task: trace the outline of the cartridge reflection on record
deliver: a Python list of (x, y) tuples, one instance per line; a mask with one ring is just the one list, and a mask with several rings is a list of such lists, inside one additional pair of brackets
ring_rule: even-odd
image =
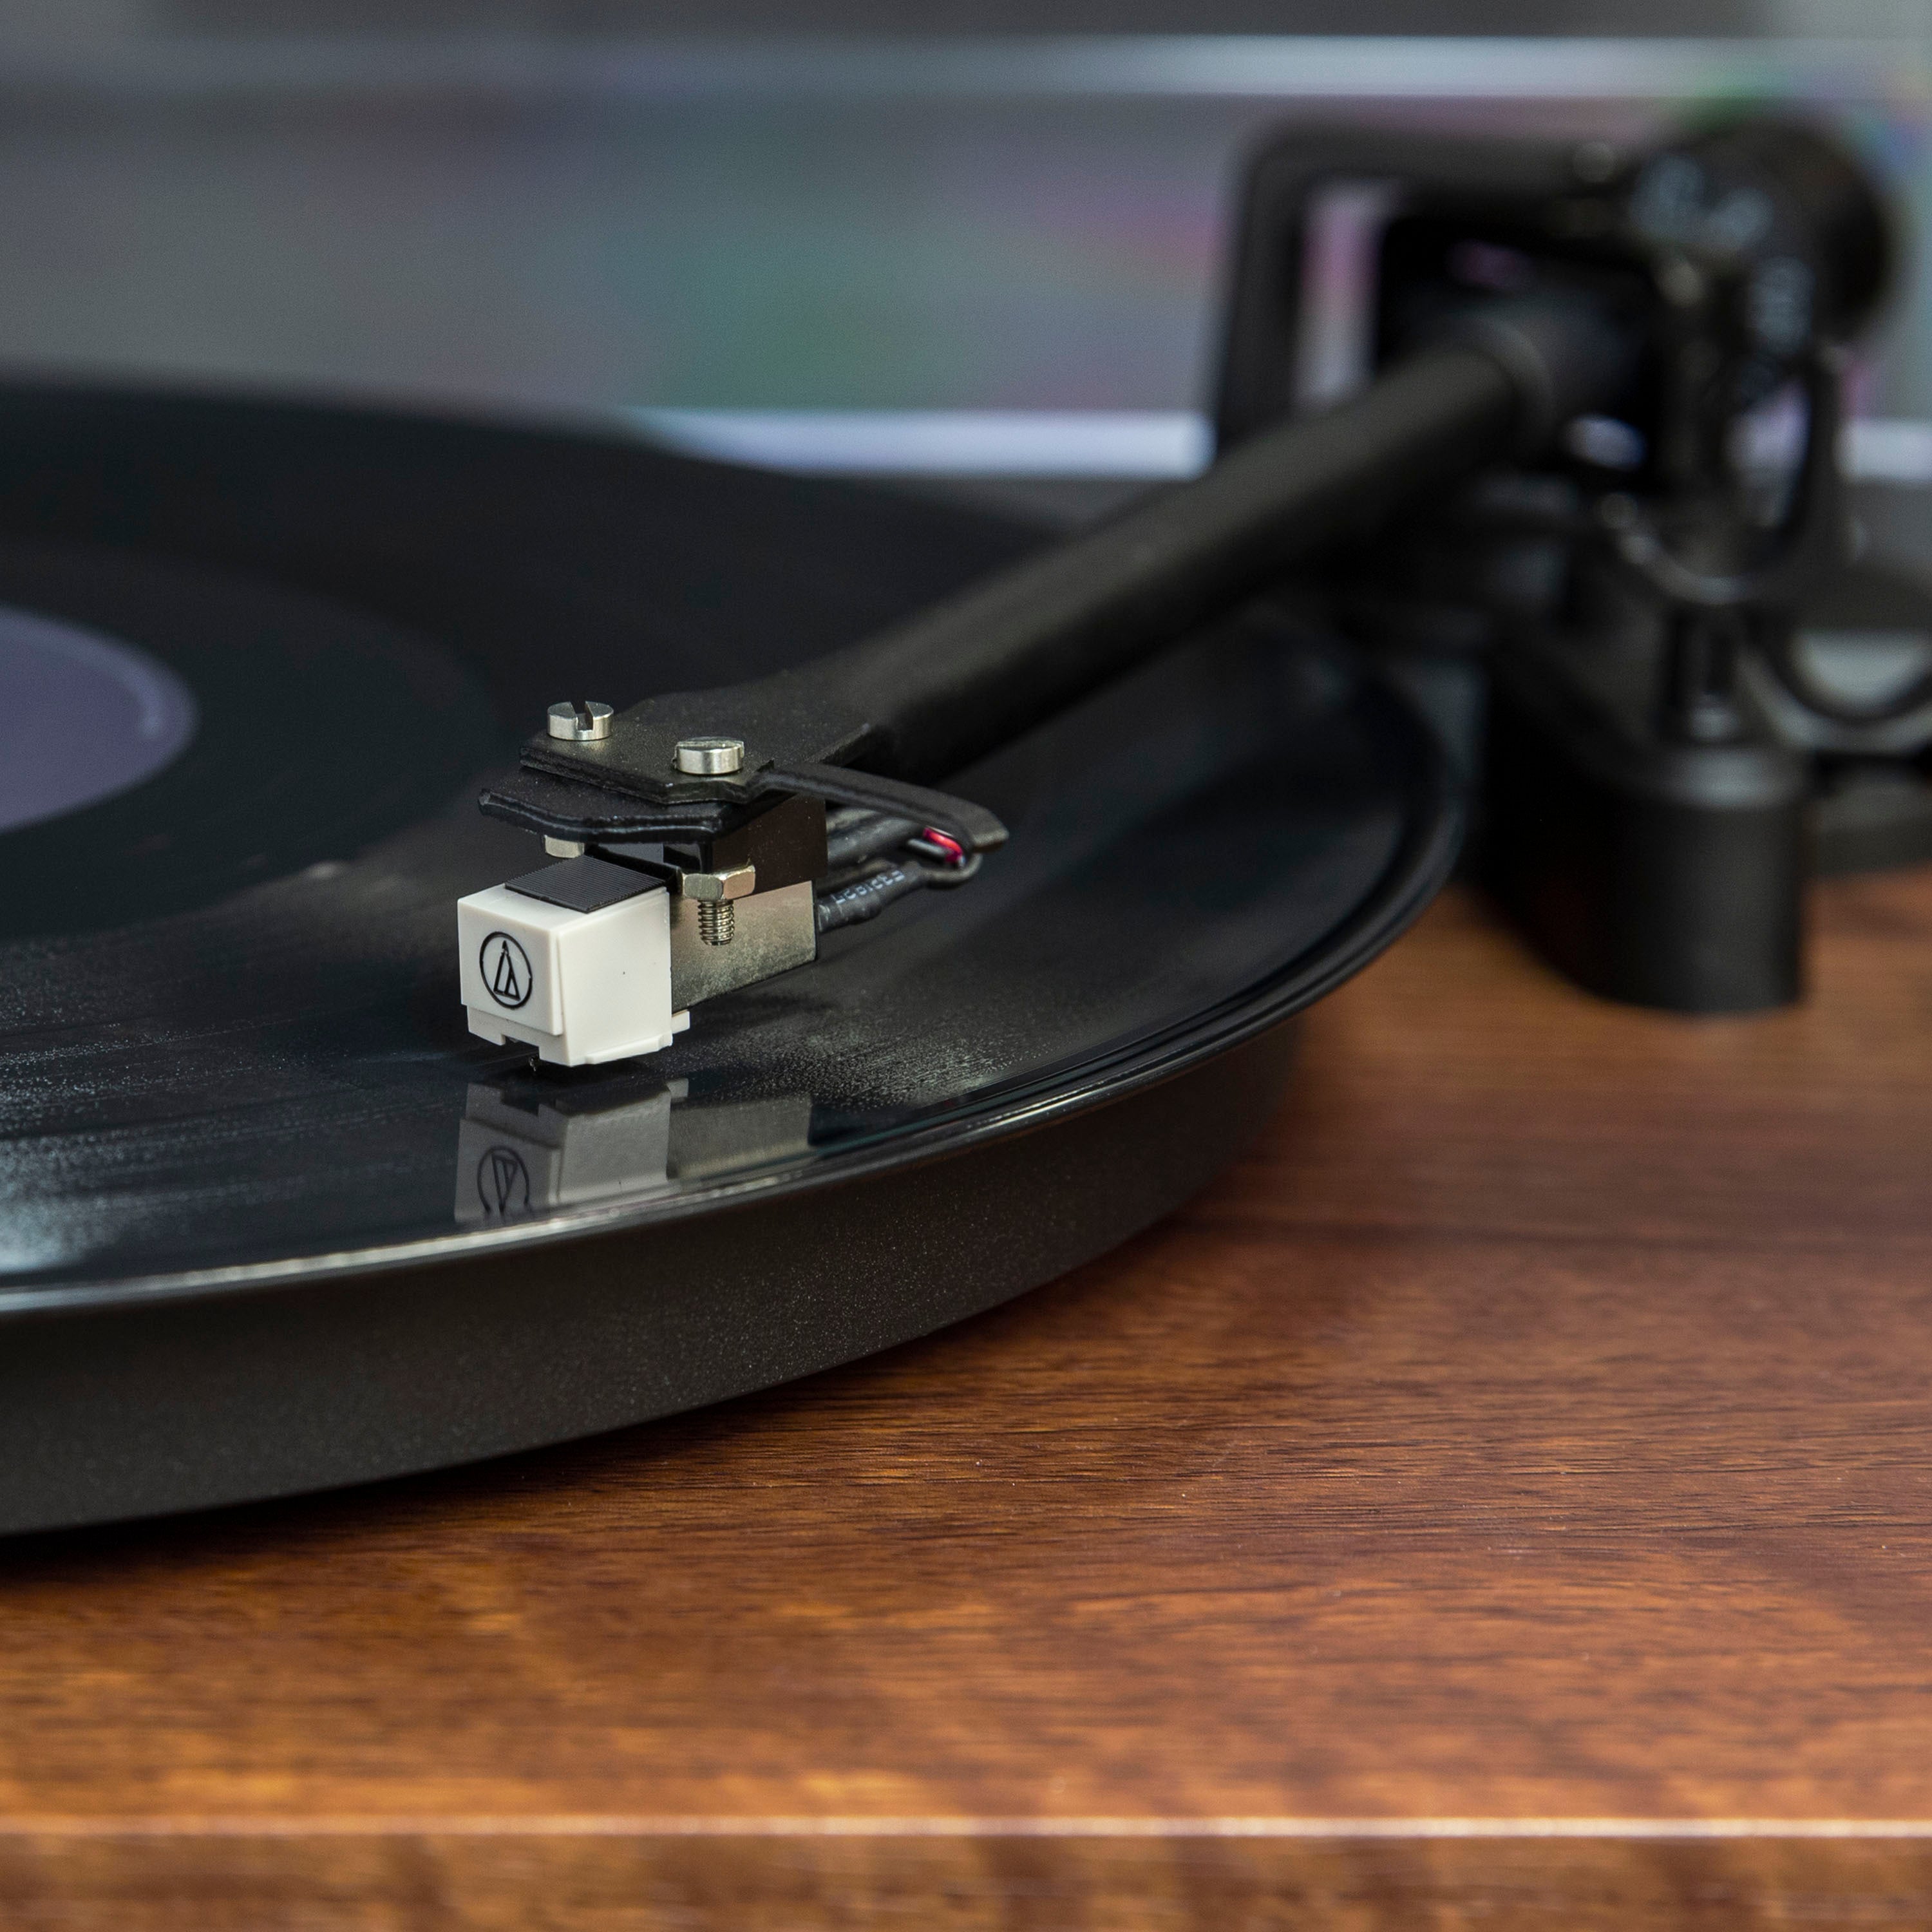
[(801, 1093), (759, 1100), (706, 1103), (690, 1100), (688, 1082), (634, 1073), (568, 1085), (527, 1076), (470, 1086), (456, 1152), (454, 1219), (461, 1224), (517, 1220), (562, 1208), (622, 1198), (645, 1198), (807, 1152), (810, 1145), (811, 1096)]

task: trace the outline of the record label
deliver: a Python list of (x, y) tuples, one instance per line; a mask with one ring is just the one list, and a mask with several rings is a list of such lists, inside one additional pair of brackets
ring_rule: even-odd
[(0, 605), (0, 688), (7, 695), (0, 712), (0, 832), (34, 824), (104, 800), (156, 776), (175, 761), (196, 734), (199, 711), (189, 687), (160, 660), (134, 645), (29, 611)]

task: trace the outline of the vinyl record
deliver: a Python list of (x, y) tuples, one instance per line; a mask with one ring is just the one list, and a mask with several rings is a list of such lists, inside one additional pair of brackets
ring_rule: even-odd
[(1218, 1171), (1274, 1102), (1289, 1065), (1288, 1018), (1388, 943), (1440, 883), (1454, 842), (1451, 793), (1427, 730), (1324, 639), (1256, 616), (1195, 639), (956, 779), (1014, 833), (969, 890), (922, 896), (824, 941), (818, 964), (704, 1004), (672, 1050), (620, 1066), (562, 1074), (467, 1035), (457, 992), (454, 901), (536, 862), (532, 842), (476, 813), (474, 793), (551, 698), (584, 692), (622, 706), (654, 690), (725, 682), (815, 656), (1042, 542), (1033, 526), (880, 489), (700, 464), (616, 439), (212, 398), (23, 389), (0, 394), (0, 653), (37, 691), (28, 740), (71, 732), (92, 760), (45, 759), (0, 801), (0, 1110), (4, 1111), (0, 1527), (67, 1523), (284, 1493), (487, 1456), (641, 1420), (807, 1372), (938, 1327), (1058, 1274), (1161, 1215)]

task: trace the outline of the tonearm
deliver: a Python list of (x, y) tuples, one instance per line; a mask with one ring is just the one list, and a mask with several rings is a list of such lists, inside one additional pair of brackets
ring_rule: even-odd
[[(821, 932), (874, 916), (906, 893), (965, 884), (1007, 836), (992, 812), (937, 788), (975, 760), (1340, 544), (1360, 543), (1480, 472), (1546, 465), (1580, 418), (1625, 425), (1647, 454), (1635, 473), (1604, 477), (1582, 517), (1588, 536), (1644, 594), (1682, 613), (1671, 686), (1686, 715), (1723, 709), (1736, 614), (1784, 596), (1839, 536), (1830, 449), (1839, 356), (1876, 305), (1885, 278), (1888, 229), (1878, 193), (1838, 147), (1801, 127), (1751, 121), (1628, 158), (1610, 157), (1503, 198), (1456, 182), (1410, 184), (1435, 237), (1381, 292), (1372, 374), (1355, 392), (1312, 414), (1268, 412), (1208, 470), (883, 633), (794, 669), (731, 687), (656, 694), (620, 711), (587, 698), (562, 700), (482, 808), (542, 838), (552, 863), (460, 903), (463, 994), (473, 1032), (528, 1044), (554, 1064), (595, 1064), (668, 1046), (698, 1001), (810, 962)], [(1731, 428), (1787, 383), (1809, 398), (1814, 452), (1802, 486), (1769, 526), (1734, 473)]]

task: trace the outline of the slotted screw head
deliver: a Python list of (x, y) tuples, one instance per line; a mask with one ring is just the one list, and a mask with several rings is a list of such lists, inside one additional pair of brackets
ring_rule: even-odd
[(681, 740), (676, 747), (676, 768), (681, 774), (693, 776), (724, 776), (736, 773), (742, 768), (745, 749), (744, 742), (736, 738), (707, 736)]
[(551, 739), (579, 742), (601, 741), (610, 736), (613, 707), (607, 704), (585, 700), (571, 700), (550, 705), (547, 715), (547, 732)]

